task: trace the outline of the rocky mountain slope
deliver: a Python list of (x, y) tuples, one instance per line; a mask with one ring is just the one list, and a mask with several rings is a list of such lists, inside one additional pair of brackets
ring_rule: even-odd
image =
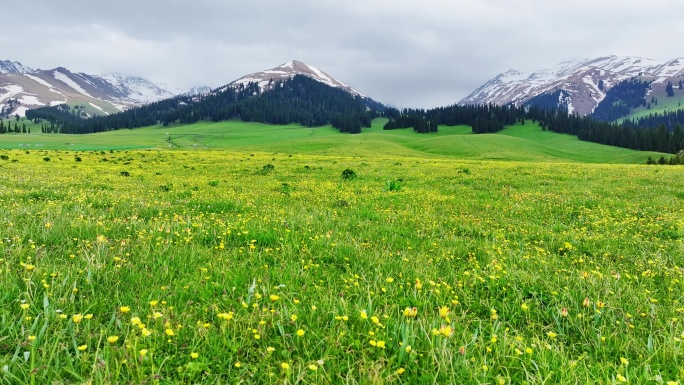
[(67, 103), (85, 106), (84, 113), (90, 115), (116, 113), (132, 107), (171, 97), (184, 92), (167, 86), (158, 85), (139, 77), (126, 77), (116, 74), (98, 76), (72, 72), (62, 67), (49, 70), (34, 70), (17, 62), (0, 61), (0, 118), (17, 115), (23, 116), (27, 109)]
[(675, 84), (684, 77), (684, 57), (663, 62), (650, 59), (634, 57), (609, 56), (592, 59), (562, 62), (554, 68), (527, 73), (511, 70), (494, 77), (459, 102), (460, 105), (493, 103), (498, 105), (512, 103), (519, 105), (536, 96), (558, 90), (563, 90), (564, 98), (558, 102), (565, 104), (570, 112), (576, 112), (582, 115), (590, 114), (606, 96), (606, 90), (623, 80), (636, 77), (653, 82), (652, 87), (654, 91), (663, 91), (669, 81)]

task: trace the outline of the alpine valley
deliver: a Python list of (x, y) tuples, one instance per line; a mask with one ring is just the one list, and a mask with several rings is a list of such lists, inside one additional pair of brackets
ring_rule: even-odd
[(74, 73), (63, 67), (47, 70), (35, 70), (18, 62), (0, 61), (0, 117), (24, 116), (27, 109), (65, 104), (74, 106), (78, 105), (82, 116), (106, 115), (123, 111), (129, 108), (172, 97), (182, 93), (199, 93), (208, 91), (208, 87), (198, 87), (191, 90), (182, 90), (162, 84), (156, 84), (140, 77), (122, 76), (118, 74), (90, 75), (83, 73)]
[[(274, 125), (298, 124), (305, 127), (318, 127), (329, 125), (344, 133), (358, 134), (371, 127), (374, 119), (381, 117), (387, 119), (383, 129), (392, 130), (410, 128), (419, 133), (436, 133), (440, 126), (469, 126), (474, 134), (495, 133), (530, 120), (544, 130), (573, 135), (582, 140), (639, 150), (677, 153), (684, 145), (684, 115), (680, 108), (684, 96), (683, 65), (676, 59), (662, 64), (649, 59), (609, 57), (578, 62), (565, 62), (557, 69), (536, 72), (528, 75), (510, 71), (490, 81), (459, 104), (427, 110), (388, 107), (368, 97), (341, 81), (316, 68), (295, 60), (270, 69), (252, 73), (204, 94), (186, 94), (160, 99), (164, 89), (142, 87), (143, 81), (132, 82), (128, 79), (73, 74), (62, 68), (21, 74), (25, 78), (41, 85), (50, 92), (60, 95), (67, 93), (53, 88), (54, 81), (68, 86), (69, 94), (87, 101), (86, 105), (95, 106), (94, 95), (118, 108), (121, 113), (89, 115), (83, 108), (86, 104), (65, 104), (63, 100), (53, 101), (44, 107), (27, 110), (25, 116), (43, 133), (82, 134), (155, 126), (190, 125), (196, 123), (236, 120)], [(124, 111), (121, 100), (150, 103)], [(29, 131), (17, 120), (12, 127), (7, 127), (4, 131), (17, 132)], [(5, 87), (11, 90), (22, 91), (29, 87), (21, 85)], [(14, 100), (35, 100), (35, 92)], [(106, 85), (111, 85), (105, 89), (119, 91), (113, 97), (103, 91)], [(26, 71), (16, 62), (7, 68)], [(634, 112), (641, 109), (644, 114), (635, 117)]]

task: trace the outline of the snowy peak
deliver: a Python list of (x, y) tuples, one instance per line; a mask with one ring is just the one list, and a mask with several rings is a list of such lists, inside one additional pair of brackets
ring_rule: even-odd
[(559, 63), (556, 67), (528, 73), (512, 70), (503, 73), (493, 78), (460, 101), (459, 104), (504, 104), (513, 103), (519, 105), (536, 96), (558, 90), (565, 92), (569, 110), (584, 115), (590, 114), (605, 97), (605, 91), (621, 81), (634, 77), (638, 77), (658, 83), (665, 83), (675, 77), (684, 76), (684, 57), (663, 62), (647, 58), (618, 56), (614, 55), (590, 59), (566, 61)]
[(283, 81), (296, 75), (303, 75), (335, 88), (340, 88), (354, 95), (365, 97), (365, 96), (351, 87), (320, 70), (314, 67), (297, 60), (293, 60), (271, 69), (250, 74), (242, 77), (227, 85), (233, 87), (253, 83), (257, 83), (262, 91), (267, 91), (274, 87), (279, 81)]
[(143, 78), (113, 74), (99, 76), (73, 72), (61, 66), (50, 70), (34, 70), (17, 62), (0, 61), (0, 118), (17, 115), (23, 116), (27, 109), (48, 106), (53, 106), (65, 103), (75, 105), (85, 106), (87, 116), (115, 113), (129, 108), (172, 97), (185, 92), (163, 85), (158, 85)]
[(142, 102), (150, 102), (172, 97), (182, 92), (175, 92), (140, 77), (123, 76), (118, 74), (107, 74), (100, 77), (113, 86), (119, 92), (129, 98)]
[(17, 73), (28, 73), (35, 72), (34, 70), (28, 67), (23, 66), (20, 62), (4, 61), (0, 61), (0, 74)]

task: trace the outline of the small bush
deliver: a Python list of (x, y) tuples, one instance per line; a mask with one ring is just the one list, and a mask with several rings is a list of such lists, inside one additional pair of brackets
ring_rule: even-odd
[(391, 192), (395, 192), (400, 191), (401, 187), (401, 185), (399, 181), (395, 181), (393, 180), (391, 181), (387, 181), (386, 184), (387, 190)]
[(293, 189), (292, 186), (287, 183), (282, 183), (281, 187), (279, 189), (280, 192), (286, 195), (290, 195)]
[(130, 176), (130, 173), (126, 171), (121, 171), (120, 174), (121, 176), (128, 177)]
[(1, 155), (0, 154), (0, 159), (5, 160), (9, 160), (9, 156), (7, 155), (3, 155), (5, 154)]
[(262, 170), (264, 173), (268, 173), (274, 170), (275, 169), (274, 165), (271, 164), (267, 164), (262, 167)]
[(213, 181), (208, 182), (208, 185), (212, 187), (217, 187), (219, 185), (219, 181), (215, 180), (211, 180)]
[(51, 159), (49, 157), (45, 157), (42, 159), (46, 162), (49, 162)]
[(352, 169), (346, 168), (342, 173), (342, 178), (347, 180), (356, 178), (357, 175), (356, 174)]

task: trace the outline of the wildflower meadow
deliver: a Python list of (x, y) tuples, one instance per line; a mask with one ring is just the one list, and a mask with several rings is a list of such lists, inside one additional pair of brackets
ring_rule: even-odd
[(403, 384), (684, 384), (684, 175), (680, 167), (484, 161), (412, 156), (347, 157), (263, 152), (193, 150), (74, 151), (0, 150), (0, 384), (234, 384)]

